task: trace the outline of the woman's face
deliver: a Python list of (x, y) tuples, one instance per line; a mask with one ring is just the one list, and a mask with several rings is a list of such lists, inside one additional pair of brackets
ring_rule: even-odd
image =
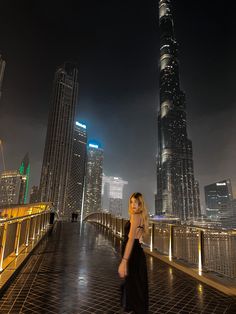
[(140, 207), (138, 199), (137, 199), (133, 197), (132, 197), (130, 201), (130, 204), (131, 208), (134, 212), (138, 211), (139, 207)]

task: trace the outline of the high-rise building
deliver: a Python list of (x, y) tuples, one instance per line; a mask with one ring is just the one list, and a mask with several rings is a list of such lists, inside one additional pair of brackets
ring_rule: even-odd
[(200, 216), (202, 216), (201, 210), (200, 199), (200, 195), (199, 182), (196, 180), (195, 179), (194, 186), (194, 206), (198, 215), (196, 215), (196, 218), (200, 218)]
[(32, 186), (30, 193), (30, 199), (29, 203), (31, 204), (40, 202), (39, 191), (39, 190), (38, 186)]
[(204, 188), (205, 193), (206, 209), (206, 216), (212, 220), (221, 220), (224, 226), (226, 221), (230, 220), (228, 219), (233, 216), (233, 196), (231, 183), (230, 179), (226, 179), (206, 186)]
[(101, 211), (101, 202), (102, 184), (103, 162), (103, 149), (98, 146), (97, 144), (89, 143), (87, 153), (86, 177), (85, 180), (85, 193), (84, 197), (83, 214), (82, 212), (83, 217), (90, 213), (94, 212)]
[(50, 112), (49, 117), (44, 154), (40, 184), (41, 201), (52, 201), (60, 217), (64, 217), (68, 215), (67, 211), (66, 196), (68, 185), (71, 166), (73, 143), (73, 138), (78, 90), (78, 70), (75, 64), (67, 62), (62, 66), (58, 68), (55, 74)]
[(192, 144), (187, 134), (185, 93), (180, 89), (178, 51), (178, 45), (175, 38), (172, 14), (170, 0), (159, 0), (159, 7), (160, 43), (160, 106), (158, 114), (158, 145), (157, 168), (157, 191), (155, 203), (156, 203), (156, 214), (163, 214), (177, 217), (183, 220), (194, 219), (200, 216), (200, 211), (198, 198), (196, 193), (193, 165)]
[(23, 159), (21, 165), (19, 169), (19, 172), (22, 176), (22, 182), (20, 191), (19, 202), (21, 204), (26, 204), (27, 202), (28, 193), (29, 183), (30, 168), (29, 157), (28, 152)]
[(74, 129), (73, 144), (73, 150), (71, 167), (70, 178), (68, 187), (67, 202), (68, 209), (70, 213), (77, 212), (79, 216), (81, 213), (83, 196), (84, 188), (85, 168), (86, 164), (87, 144), (87, 136), (86, 125), (81, 123), (77, 122)]
[(108, 198), (108, 204), (109, 212), (116, 216), (122, 216), (123, 199), (123, 195), (124, 185), (128, 184), (128, 181), (124, 181), (122, 178), (118, 177), (106, 176), (103, 173), (102, 189), (103, 203), (107, 203), (106, 202)]
[(0, 201), (1, 205), (18, 204), (25, 204), (27, 203), (28, 191), (29, 182), (30, 168), (29, 157), (28, 152), (23, 159), (19, 168), (19, 170), (7, 171), (2, 172), (1, 176), (1, 180), (0, 184), (1, 188), (0, 195)]
[(8, 171), (3, 171), (0, 176), (0, 206), (9, 205), (23, 204), (23, 200), (21, 196), (21, 192), (23, 188), (24, 185), (25, 187), (26, 175), (24, 175), (20, 174), (18, 170), (6, 170)]
[(4, 74), (6, 63), (3, 59), (1, 55), (0, 56), (0, 100), (1, 98), (2, 90), (2, 86)]

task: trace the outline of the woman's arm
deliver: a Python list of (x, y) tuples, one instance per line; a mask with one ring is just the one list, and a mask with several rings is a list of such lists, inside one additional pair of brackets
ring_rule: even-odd
[(131, 215), (131, 222), (130, 231), (128, 236), (128, 240), (126, 245), (124, 254), (118, 270), (120, 277), (123, 278), (128, 274), (127, 271), (127, 263), (131, 253), (136, 235), (137, 227), (139, 226), (140, 218), (138, 214), (133, 214), (135, 215)]

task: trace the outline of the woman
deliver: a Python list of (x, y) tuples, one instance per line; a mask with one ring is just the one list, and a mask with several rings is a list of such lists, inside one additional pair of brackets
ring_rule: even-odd
[(122, 259), (118, 271), (121, 278), (124, 278), (124, 283), (122, 286), (122, 305), (126, 311), (133, 311), (138, 314), (144, 314), (148, 313), (148, 285), (146, 259), (145, 255), (141, 246), (142, 236), (148, 232), (148, 223), (147, 210), (145, 206), (144, 199), (141, 193), (134, 193), (130, 196), (129, 203), (129, 211), (130, 219), (126, 224), (124, 230), (124, 238), (122, 250)]

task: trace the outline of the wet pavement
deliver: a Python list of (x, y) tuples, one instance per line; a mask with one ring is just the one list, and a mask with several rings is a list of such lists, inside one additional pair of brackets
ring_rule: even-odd
[[(121, 282), (116, 271), (120, 260), (120, 241), (102, 227), (91, 223), (86, 223), (80, 228), (79, 223), (62, 222), (55, 225), (52, 232), (37, 248), (0, 300), (0, 314), (9, 313), (61, 313), (65, 314), (88, 313), (123, 313), (120, 307), (120, 286)], [(236, 299), (229, 297), (175, 269), (155, 258), (147, 255), (149, 282), (150, 313), (236, 313)]]

